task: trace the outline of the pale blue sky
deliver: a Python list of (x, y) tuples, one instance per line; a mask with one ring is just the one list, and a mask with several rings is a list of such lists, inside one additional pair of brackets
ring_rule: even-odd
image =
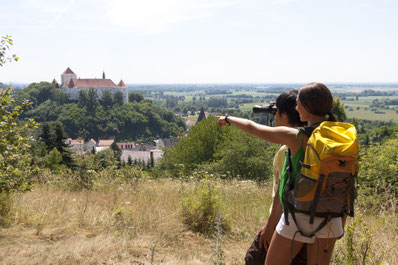
[(69, 66), (80, 78), (101, 77), (104, 69), (107, 76), (117, 82), (122, 78), (127, 83), (273, 83), (322, 81), (327, 82), (398, 82), (398, 0), (195, 0), (1, 0), (0, 35), (12, 35), (15, 44), (10, 51), (21, 58), (19, 62), (7, 64), (0, 70), (0, 82), (30, 82), (60, 80), (60, 74)]

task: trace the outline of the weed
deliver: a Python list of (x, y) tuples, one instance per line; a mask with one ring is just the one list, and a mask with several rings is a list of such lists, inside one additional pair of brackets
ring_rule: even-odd
[(375, 238), (368, 225), (361, 219), (356, 219), (350, 224), (346, 226), (345, 236), (343, 241), (344, 243), (339, 245), (334, 253), (333, 259), (335, 264), (347, 264), (351, 265), (368, 264), (380, 264), (383, 253), (376, 254), (375, 247), (379, 248), (375, 242)]
[(11, 202), (10, 195), (7, 193), (0, 193), (0, 226), (4, 226), (4, 225), (8, 224), (8, 218), (11, 208)]
[[(217, 218), (218, 214), (222, 213), (222, 206), (219, 194), (211, 175), (204, 174), (203, 178), (197, 183), (192, 194), (183, 196), (180, 198), (181, 206), (181, 213), (183, 218), (183, 222), (193, 231), (210, 235), (215, 231)], [(224, 218), (222, 224), (220, 224), (224, 231), (228, 231), (230, 228), (230, 223)]]
[(224, 232), (222, 226), (223, 221), (222, 214), (219, 213), (217, 216), (215, 230), (213, 234), (213, 247), (212, 245), (213, 255), (212, 260), (214, 265), (224, 265), (225, 255), (223, 250), (224, 244)]

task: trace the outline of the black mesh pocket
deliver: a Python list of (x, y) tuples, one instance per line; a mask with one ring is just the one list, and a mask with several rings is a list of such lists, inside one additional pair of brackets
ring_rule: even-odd
[(296, 184), (295, 187), (295, 194), (296, 198), (302, 197), (313, 190), (316, 184), (316, 180), (313, 179), (303, 174), (299, 174), (297, 178)]

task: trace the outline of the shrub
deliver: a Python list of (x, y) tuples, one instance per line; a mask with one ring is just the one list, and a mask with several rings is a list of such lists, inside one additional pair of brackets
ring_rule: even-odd
[(390, 192), (393, 194), (398, 194), (398, 139), (390, 139), (383, 143), (370, 146), (362, 151), (360, 157), (359, 185), (363, 188), (368, 189), (373, 193), (374, 190), (377, 194), (381, 194)]
[(55, 171), (60, 162), (62, 162), (62, 154), (54, 147), (55, 148), (51, 151), (49, 153), (47, 162), (51, 170)]
[[(209, 235), (215, 232), (217, 226), (226, 232), (230, 230), (230, 222), (223, 212), (222, 205), (220, 199), (219, 193), (211, 176), (205, 174), (204, 176), (196, 185), (193, 192), (189, 195), (185, 194), (180, 198), (181, 208), (181, 213), (185, 224), (193, 231)], [(218, 217), (220, 214), (225, 217), (222, 220)]]
[(273, 157), (276, 151), (277, 145), (271, 145), (265, 141), (257, 137), (252, 136), (234, 127), (229, 130), (227, 135), (223, 140), (216, 152), (214, 156), (218, 160), (211, 169), (215, 173), (229, 175), (233, 177), (240, 177), (245, 179), (262, 180), (268, 179), (272, 174), (272, 165)]
[(29, 190), (31, 178), (38, 170), (31, 167), (31, 156), (29, 152), (31, 138), (31, 131), (37, 127), (37, 123), (33, 120), (21, 121), (19, 117), (23, 111), (29, 108), (31, 104), (25, 101), (21, 105), (13, 106), (15, 101), (13, 100), (11, 87), (4, 90), (0, 88), (0, 175), (0, 193), (7, 193), (15, 191), (24, 191)]
[[(214, 160), (214, 154), (219, 144), (227, 130), (218, 126), (215, 119), (210, 117), (211, 118), (204, 119), (197, 125), (192, 127), (187, 136), (177, 143), (174, 147), (166, 149), (165, 153), (159, 164), (159, 168), (164, 169), (171, 170), (175, 175), (179, 175), (180, 170), (182, 169), (184, 173), (189, 174), (201, 164), (211, 162)], [(183, 168), (178, 166), (184, 164)]]
[(179, 177), (191, 174), (196, 170), (203, 170), (212, 173), (228, 176), (249, 179), (263, 180), (272, 175), (272, 158), (275, 152), (276, 145), (271, 145), (265, 141), (256, 137), (250, 135), (232, 126), (224, 128), (218, 127), (215, 118), (209, 118), (201, 121), (198, 125), (193, 127), (186, 138), (184, 138), (172, 148), (167, 149), (158, 166), (160, 170), (169, 170), (174, 176)]
[(381, 247), (375, 244), (375, 238), (370, 229), (368, 225), (361, 219), (355, 219), (352, 223), (347, 225), (345, 229), (345, 236), (342, 242), (338, 242), (338, 243), (334, 252), (332, 260), (333, 264), (347, 264), (351, 265), (368, 264), (381, 264), (380, 262), (384, 253), (379, 254), (374, 250)]

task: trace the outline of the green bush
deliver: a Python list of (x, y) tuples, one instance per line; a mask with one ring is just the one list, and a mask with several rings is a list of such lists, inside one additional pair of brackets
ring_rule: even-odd
[(181, 213), (185, 224), (193, 231), (202, 233), (208, 235), (210, 235), (215, 232), (216, 228), (221, 229), (226, 232), (230, 230), (230, 221), (223, 212), (222, 205), (219, 194), (214, 182), (210, 176), (205, 174), (203, 178), (198, 182), (191, 194), (185, 194), (180, 198), (181, 208)]
[(30, 103), (25, 101), (20, 105), (14, 106), (14, 101), (11, 88), (0, 89), (0, 173), (0, 193), (7, 193), (17, 191), (24, 191), (29, 190), (31, 178), (38, 171), (31, 166), (30, 143), (32, 139), (31, 134), (33, 129), (37, 128), (37, 124), (34, 120), (23, 121), (18, 118), (22, 112), (30, 107)]
[(62, 161), (62, 154), (58, 151), (56, 147), (53, 147), (55, 148), (51, 151), (49, 153), (48, 157), (47, 162), (51, 170), (56, 171), (56, 170), (58, 166)]
[[(202, 164), (211, 162), (214, 160), (214, 156), (213, 156), (227, 130), (218, 126), (215, 118), (209, 117), (211, 118), (204, 119), (197, 125), (192, 127), (187, 136), (183, 138), (172, 148), (166, 149), (165, 153), (158, 166), (161, 169), (166, 169), (172, 171), (177, 177), (181, 171), (185, 174), (189, 174)], [(185, 165), (182, 167), (179, 165)]]
[(263, 180), (269, 178), (272, 174), (272, 162), (277, 146), (271, 145), (265, 141), (256, 137), (250, 135), (234, 127), (218, 127), (215, 119), (210, 117), (201, 121), (198, 125), (193, 127), (186, 137), (172, 148), (167, 149), (158, 166), (160, 170), (167, 170), (175, 176), (179, 177), (189, 175), (196, 170), (201, 170), (229, 177), (240, 177), (246, 179), (250, 179)]
[(376, 144), (363, 149), (361, 152), (360, 157), (359, 184), (364, 190), (368, 189), (370, 193), (382, 194), (389, 193), (394, 195), (398, 194), (398, 139), (390, 139), (380, 144)]
[(265, 141), (257, 137), (252, 136), (234, 127), (228, 131), (227, 137), (225, 137), (214, 155), (217, 161), (212, 168), (213, 172), (229, 176), (257, 180), (264, 180), (268, 178), (272, 175), (272, 165), (273, 157), (276, 152), (277, 145), (271, 145)]

